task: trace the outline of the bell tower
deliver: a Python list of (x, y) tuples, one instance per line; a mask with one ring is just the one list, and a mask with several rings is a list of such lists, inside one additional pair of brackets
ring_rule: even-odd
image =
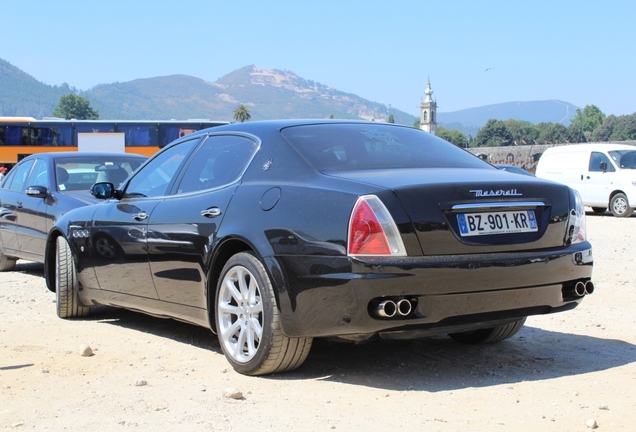
[(433, 92), (431, 89), (430, 80), (429, 78), (425, 94), (425, 99), (421, 102), (420, 129), (421, 129), (434, 135), (436, 134), (436, 123), (437, 125), (436, 116), (437, 103), (431, 98)]

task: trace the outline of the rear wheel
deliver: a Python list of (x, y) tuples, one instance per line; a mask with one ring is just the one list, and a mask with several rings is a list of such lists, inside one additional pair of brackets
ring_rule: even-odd
[(56, 304), (57, 315), (61, 318), (75, 318), (88, 316), (91, 308), (84, 306), (79, 303), (78, 294), (78, 288), (77, 275), (71, 250), (67, 240), (60, 236), (56, 240), (56, 268), (55, 272)]
[(592, 207), (593, 212), (599, 214), (603, 214), (608, 209), (605, 207)]
[(6, 256), (0, 252), (0, 271), (10, 271), (14, 269), (16, 264), (16, 259), (12, 258)]
[(238, 253), (229, 259), (222, 271), (217, 290), (215, 311), (217, 332), (221, 347), (228, 361), (237, 372), (248, 375), (260, 375), (288, 371), (298, 368), (306, 359), (312, 344), (312, 338), (289, 338), (282, 333), (278, 308), (272, 285), (265, 269), (258, 259), (252, 253)]
[(622, 193), (618, 193), (612, 197), (610, 201), (610, 210), (615, 217), (630, 217), (634, 210), (630, 207), (629, 202), (626, 196)]
[(521, 319), (504, 325), (491, 328), (481, 329), (477, 330), (450, 334), (449, 336), (460, 342), (470, 344), (482, 344), (498, 342), (510, 338), (520, 331), (526, 321), (526, 317)]

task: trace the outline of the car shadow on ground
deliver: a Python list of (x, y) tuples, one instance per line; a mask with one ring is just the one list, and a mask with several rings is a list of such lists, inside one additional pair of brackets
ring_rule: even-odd
[[(485, 387), (584, 374), (623, 366), (636, 361), (636, 346), (623, 341), (552, 331), (526, 326), (515, 337), (497, 344), (487, 345), (466, 345), (458, 343), (448, 337), (436, 337), (411, 341), (375, 341), (359, 344), (338, 342), (316, 339), (305, 363), (296, 371), (263, 377), (276, 380), (322, 380), (399, 391), (422, 391), (435, 392), (461, 389), (471, 387)], [(166, 338), (166, 343), (183, 343), (210, 350), (212, 355), (223, 355), (215, 335), (210, 330), (169, 319), (156, 318), (121, 309), (100, 306), (95, 308), (89, 319)]]

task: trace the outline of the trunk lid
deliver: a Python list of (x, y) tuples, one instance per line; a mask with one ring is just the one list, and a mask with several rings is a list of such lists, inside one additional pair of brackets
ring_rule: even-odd
[(355, 171), (328, 173), (333, 176), (392, 190), (407, 213), (424, 255), (435, 255), (516, 251), (563, 247), (570, 208), (570, 189), (565, 185), (495, 169), (453, 168), (428, 168), (373, 171)]

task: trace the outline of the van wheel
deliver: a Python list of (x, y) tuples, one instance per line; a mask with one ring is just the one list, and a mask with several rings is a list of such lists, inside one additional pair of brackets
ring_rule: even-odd
[(605, 207), (592, 207), (593, 212), (597, 214), (603, 214), (608, 209)]
[(612, 214), (616, 217), (629, 217), (632, 215), (633, 211), (629, 204), (627, 197), (622, 193), (618, 193), (612, 197), (610, 201), (610, 210)]

